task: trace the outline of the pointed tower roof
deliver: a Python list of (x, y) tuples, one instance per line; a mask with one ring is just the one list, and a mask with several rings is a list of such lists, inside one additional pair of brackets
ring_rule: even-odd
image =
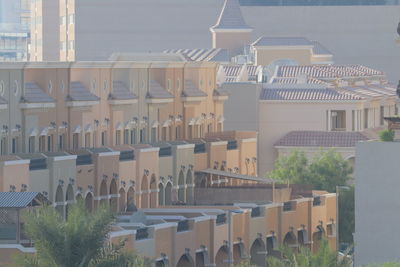
[(211, 31), (220, 30), (240, 30), (251, 31), (253, 28), (247, 25), (242, 15), (240, 7), (239, 0), (225, 0), (223, 7), (217, 22), (214, 26), (210, 28)]

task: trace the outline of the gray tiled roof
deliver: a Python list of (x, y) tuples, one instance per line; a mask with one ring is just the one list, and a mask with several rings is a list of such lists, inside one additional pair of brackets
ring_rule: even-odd
[(190, 80), (185, 80), (184, 83), (184, 88), (182, 91), (182, 96), (187, 97), (203, 97), (207, 96), (207, 94), (194, 85), (194, 83)]
[(77, 81), (73, 81), (70, 85), (70, 91), (68, 96), (67, 97), (68, 100), (73, 101), (98, 101), (99, 99), (100, 98), (90, 92), (81, 82)]
[(228, 91), (221, 88), (217, 88), (219, 89), (214, 89), (213, 94), (215, 96), (229, 96), (229, 92)]
[(43, 203), (49, 203), (49, 202), (41, 193), (33, 192), (0, 192), (0, 208), (24, 208), (31, 205), (35, 206), (40, 205)]
[(109, 96), (109, 99), (116, 100), (122, 100), (135, 99), (138, 97), (130, 91), (129, 90), (124, 83), (125, 82), (119, 81), (113, 81), (113, 86), (112, 91)]
[(154, 80), (150, 80), (149, 85), (149, 89), (146, 96), (148, 98), (174, 98), (174, 96), (162, 87), (158, 82)]
[(217, 22), (212, 28), (213, 29), (253, 29), (245, 23), (240, 7), (239, 0), (225, 0), (223, 7)]
[(303, 88), (300, 87), (296, 88), (265, 88), (261, 90), (260, 96), (260, 100), (284, 100), (307, 101), (327, 101), (350, 100), (361, 100), (361, 97), (351, 93), (341, 92), (335, 90), (330, 88), (308, 88), (310, 87)]
[(173, 49), (165, 50), (164, 53), (171, 54), (179, 54), (184, 56), (187, 60), (192, 61), (202, 61), (223, 62), (229, 62), (230, 60), (229, 58), (227, 49), (219, 48), (213, 48), (209, 49)]
[(55, 100), (44, 92), (39, 86), (37, 83), (33, 82), (26, 82), (25, 85), (25, 90), (24, 94), (21, 98), (21, 102), (28, 103), (48, 103), (55, 102)]
[(306, 38), (302, 37), (269, 37), (263, 36), (256, 40), (252, 45), (255, 46), (313, 46), (313, 43)]
[(276, 146), (301, 147), (354, 147), (358, 141), (364, 141), (369, 139), (362, 134), (358, 132), (350, 132), (330, 131), (332, 132), (324, 131), (292, 131), (286, 135), (273, 145)]
[(316, 55), (332, 55), (332, 53), (325, 47), (320, 43), (317, 41), (312, 41), (310, 42), (314, 45), (313, 50), (313, 54)]

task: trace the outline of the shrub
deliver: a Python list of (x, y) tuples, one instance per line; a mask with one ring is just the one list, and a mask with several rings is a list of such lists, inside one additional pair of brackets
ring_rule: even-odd
[(390, 142), (394, 141), (395, 132), (393, 130), (387, 129), (388, 130), (384, 130), (380, 132), (379, 133), (379, 137), (381, 141), (386, 142)]

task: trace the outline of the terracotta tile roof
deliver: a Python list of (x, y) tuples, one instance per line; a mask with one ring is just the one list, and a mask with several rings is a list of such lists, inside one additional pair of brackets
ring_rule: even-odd
[(33, 82), (26, 82), (25, 85), (25, 92), (23, 96), (21, 98), (21, 102), (28, 103), (48, 103), (55, 102), (54, 98), (53, 98), (48, 95), (42, 90), (37, 83)]
[(149, 89), (146, 96), (148, 98), (174, 98), (174, 96), (162, 87), (158, 82), (154, 80), (150, 80), (149, 85)]
[(113, 87), (112, 91), (109, 96), (109, 99), (118, 100), (136, 99), (137, 97), (136, 95), (132, 93), (122, 81), (113, 81)]
[(207, 96), (207, 94), (199, 89), (198, 87), (194, 85), (194, 83), (190, 80), (185, 80), (184, 83), (184, 88), (182, 91), (182, 96), (187, 97), (203, 97)]
[(310, 101), (333, 101), (358, 100), (362, 98), (354, 94), (344, 92), (340, 92), (330, 88), (314, 88), (306, 87), (304, 88), (299, 87), (295, 88), (265, 88), (261, 90), (260, 96), (260, 100), (281, 100)]
[(81, 82), (77, 81), (73, 81), (70, 85), (70, 91), (67, 97), (68, 100), (73, 101), (98, 101), (99, 99), (100, 98), (90, 92)]
[(252, 29), (251, 27), (246, 24), (242, 15), (240, 7), (239, 0), (225, 0), (223, 7), (217, 22), (211, 29)]
[(306, 38), (302, 37), (271, 37), (263, 36), (258, 39), (251, 45), (256, 46), (312, 46), (314, 45), (311, 41)]
[(332, 132), (324, 131), (292, 131), (286, 135), (273, 145), (277, 147), (281, 146), (294, 147), (354, 147), (358, 141), (365, 141), (369, 139), (361, 133), (357, 132), (350, 132), (330, 131)]

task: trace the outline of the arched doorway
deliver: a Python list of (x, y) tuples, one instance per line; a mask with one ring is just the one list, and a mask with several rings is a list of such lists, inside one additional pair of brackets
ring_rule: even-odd
[(126, 197), (124, 188), (120, 188), (119, 193), (119, 211), (121, 212), (125, 212), (126, 210)]
[(221, 246), (217, 253), (215, 257), (215, 262), (216, 266), (221, 267), (228, 267), (228, 249), (227, 245), (222, 245), (224, 246)]
[(136, 210), (135, 199), (135, 191), (133, 186), (130, 186), (127, 193), (127, 201), (126, 210), (127, 212), (131, 212)]
[(64, 196), (63, 191), (61, 186), (59, 185), (57, 188), (55, 198), (56, 209), (59, 214), (64, 218)]
[(87, 209), (89, 212), (93, 211), (93, 194), (90, 192), (88, 192), (85, 198), (85, 205)]
[(206, 175), (198, 174), (196, 175), (195, 176), (195, 187), (198, 188), (205, 188), (207, 184), (207, 179)]
[(191, 204), (193, 204), (193, 189), (194, 191), (193, 184), (193, 178), (192, 171), (190, 170), (188, 170), (186, 178), (186, 203)]
[(264, 242), (261, 238), (257, 238), (253, 243), (250, 250), (250, 263), (256, 266), (266, 266), (266, 247)]
[(238, 264), (246, 258), (244, 245), (243, 242), (241, 242), (233, 245), (233, 249), (232, 252), (233, 256), (233, 260), (235, 265)]
[(143, 176), (141, 186), (141, 208), (148, 208), (149, 206), (149, 188), (147, 176)]
[(153, 174), (151, 178), (150, 187), (150, 208), (154, 208), (157, 207), (157, 195), (158, 197), (157, 188), (157, 183), (155, 175)]
[(196, 254), (196, 267), (201, 267), (210, 266), (210, 262), (208, 252), (205, 248), (198, 252)]
[(288, 247), (295, 248), (297, 247), (297, 240), (296, 236), (293, 231), (289, 231), (285, 236), (283, 242), (284, 245)]
[(79, 194), (76, 194), (75, 198), (77, 202), (82, 201), (83, 201), (83, 198), (81, 193), (77, 193)]
[(192, 258), (189, 253), (185, 253), (185, 254), (181, 256), (176, 266), (179, 267), (195, 267), (194, 262)]
[(70, 208), (74, 201), (74, 195), (73, 188), (71, 184), (69, 184), (67, 188), (66, 196), (66, 200), (65, 215), (66, 220), (68, 217), (69, 208)]
[(165, 205), (171, 205), (172, 203), (172, 186), (171, 182), (167, 182), (165, 189)]
[(297, 234), (298, 238), (297, 237), (299, 246), (307, 246), (309, 244), (308, 239), (308, 235), (307, 230), (303, 229), (299, 229), (301, 230), (298, 230), (298, 236)]
[(109, 202), (110, 204), (110, 208), (113, 213), (116, 213), (118, 210), (118, 201), (117, 188), (117, 184), (115, 179), (112, 179), (110, 185), (110, 192), (109, 190), (110, 198)]
[(185, 201), (185, 182), (184, 175), (183, 171), (180, 171), (178, 181), (178, 200), (180, 203), (184, 203)]
[(276, 237), (274, 236), (270, 236), (266, 238), (267, 242), (267, 256), (271, 256), (278, 257), (280, 254), (278, 250), (278, 242)]
[(316, 253), (319, 249), (321, 242), (321, 241), (325, 234), (325, 231), (322, 225), (318, 225), (317, 227), (317, 231), (313, 233), (312, 237), (313, 241), (312, 245), (313, 249), (312, 248), (313, 253)]
[(103, 206), (101, 205), (106, 205), (107, 203), (108, 194), (107, 185), (105, 180), (102, 180), (100, 187), (100, 205)]
[(164, 200), (165, 202), (164, 195), (164, 187), (162, 183), (159, 183), (158, 190), (159, 190), (158, 194), (159, 206), (165, 205), (163, 204), (165, 203)]

